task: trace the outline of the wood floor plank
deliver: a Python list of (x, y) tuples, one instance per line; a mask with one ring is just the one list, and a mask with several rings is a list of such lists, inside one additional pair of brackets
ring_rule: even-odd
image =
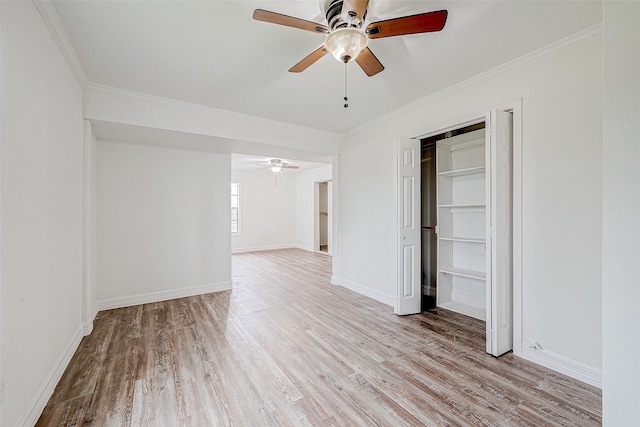
[(93, 334), (84, 338), (38, 421), (38, 426), (383, 426), (596, 426), (601, 424), (601, 390), (509, 354), (496, 359), (484, 352), (484, 322), (441, 309), (410, 316), (396, 316), (388, 306), (330, 283), (331, 256), (293, 249), (233, 255), (233, 290), (100, 312), (95, 320)]
[(172, 374), (167, 372), (149, 379), (137, 380), (134, 386), (132, 415), (131, 416), (131, 425), (152, 427), (155, 426), (161, 426), (178, 425), (178, 417), (176, 393), (174, 380)]

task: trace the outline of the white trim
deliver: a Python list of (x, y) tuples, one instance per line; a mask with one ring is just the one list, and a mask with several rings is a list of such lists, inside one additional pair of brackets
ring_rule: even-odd
[(522, 271), (523, 259), (523, 245), (522, 241), (523, 225), (523, 211), (522, 202), (523, 186), (523, 159), (522, 155), (523, 149), (522, 125), (523, 121), (522, 114), (522, 97), (507, 103), (511, 106), (512, 116), (512, 230), (512, 274), (513, 286), (512, 290), (513, 306), (513, 354), (520, 356), (522, 352), (523, 320), (523, 275)]
[(521, 355), (522, 358), (566, 375), (583, 382), (602, 389), (602, 370), (593, 367), (558, 354), (541, 349), (530, 348), (520, 343), (522, 348)]
[[(4, 287), (2, 284), (2, 233), (2, 201), (1, 193), (2, 185), (2, 155), (3, 139), (2, 135), (4, 135), (2, 123), (3, 121), (3, 111), (2, 106), (4, 103), (0, 102), (0, 306), (1, 308), (3, 299), (2, 295)], [(2, 354), (4, 353), (3, 348), (5, 343), (2, 337), (2, 317), (0, 314), (0, 376), (4, 375), (4, 370), (2, 368)], [(4, 393), (0, 398), (0, 424), (2, 421), (2, 408), (6, 399), (6, 393)], [(0, 52), (0, 88), (5, 88), (2, 84), (3, 80), (2, 70), (3, 70), (2, 64), (3, 60)], [(0, 31), (0, 51), (3, 45), (2, 40), (2, 31)], [(0, 4), (0, 24), (2, 21), (2, 7)], [(0, 381), (4, 383), (4, 379), (0, 377)]]
[(95, 301), (89, 312), (88, 322), (93, 322), (99, 311), (99, 308), (98, 301)]
[(88, 312), (88, 316), (86, 320), (84, 321), (83, 326), (83, 330), (84, 336), (87, 336), (91, 334), (93, 330), (93, 322), (95, 319), (99, 310), (98, 311), (98, 306), (97, 301), (96, 301)]
[(26, 412), (17, 424), (17, 426), (32, 426), (36, 424), (49, 399), (53, 393), (57, 384), (71, 360), (81, 341), (83, 336), (83, 325), (79, 325), (74, 334), (70, 343), (54, 364), (51, 370), (28, 406)]
[(126, 307), (163, 301), (216, 292), (228, 290), (232, 290), (232, 284), (229, 280), (225, 282), (217, 283), (178, 289), (154, 292), (145, 294), (107, 299), (98, 301), (97, 306), (99, 311), (107, 310)]
[(586, 43), (602, 38), (603, 30), (602, 24), (599, 23), (584, 30), (559, 40), (513, 60), (474, 76), (468, 79), (443, 89), (391, 112), (357, 126), (342, 134), (343, 139), (355, 135), (368, 129), (375, 123), (390, 121), (400, 117), (419, 108), (423, 105), (432, 103), (435, 98), (439, 98), (445, 96), (449, 93), (471, 85), (476, 84), (490, 77), (498, 75), (510, 69), (535, 60), (543, 56), (559, 52), (563, 50), (573, 48)]
[(52, 37), (56, 43), (81, 88), (84, 89), (88, 86), (89, 81), (85, 71), (69, 38), (51, 1), (33, 0), (33, 3), (41, 16)]
[(264, 251), (284, 249), (290, 249), (297, 248), (306, 250), (310, 250), (305, 247), (301, 247), (297, 245), (289, 244), (283, 244), (281, 245), (271, 245), (255, 247), (242, 248), (238, 248), (232, 249), (231, 254), (239, 253), (243, 253), (252, 252)]
[(90, 321), (82, 323), (82, 330), (83, 336), (87, 336), (91, 334), (93, 330), (93, 321)]
[(338, 285), (353, 291), (387, 305), (391, 307), (395, 307), (396, 303), (397, 297), (396, 295), (388, 295), (384, 293), (370, 288), (366, 286), (352, 281), (347, 279), (332, 276), (331, 282), (336, 285)]

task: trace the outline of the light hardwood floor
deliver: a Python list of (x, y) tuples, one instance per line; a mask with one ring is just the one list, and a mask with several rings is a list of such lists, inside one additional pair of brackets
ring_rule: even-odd
[(91, 425), (100, 426), (307, 426), (339, 425), (344, 426), (548, 426), (588, 426), (601, 424), (601, 394), (599, 390), (508, 354), (498, 359), (484, 353), (484, 323), (445, 310), (406, 317), (395, 316), (389, 307), (330, 283), (331, 257), (293, 249), (233, 255), (234, 290), (102, 312), (97, 316), (92, 334), (84, 338), (37, 424), (41, 426)]

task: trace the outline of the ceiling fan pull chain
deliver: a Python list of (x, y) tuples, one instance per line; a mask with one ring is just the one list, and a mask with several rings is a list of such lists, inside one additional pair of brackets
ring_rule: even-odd
[(344, 90), (345, 88), (344, 94), (345, 92), (344, 101), (345, 101), (344, 108), (348, 108), (349, 104), (348, 105), (347, 86), (347, 64), (345, 61), (344, 68), (345, 72), (344, 75), (345, 81), (345, 85)]

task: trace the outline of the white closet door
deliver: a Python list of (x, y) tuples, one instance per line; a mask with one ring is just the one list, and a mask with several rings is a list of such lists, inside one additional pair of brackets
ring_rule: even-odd
[(487, 115), (486, 127), (487, 139), (486, 143), (487, 181), (487, 277), (487, 314), (486, 318), (487, 340), (487, 352), (495, 356), (502, 355), (513, 348), (512, 275), (512, 114), (499, 110), (491, 110)]
[(398, 294), (396, 308), (396, 314), (403, 315), (418, 313), (421, 311), (421, 241), (420, 206), (421, 196), (420, 141), (411, 139), (399, 139), (397, 147), (398, 219), (398, 255)]

